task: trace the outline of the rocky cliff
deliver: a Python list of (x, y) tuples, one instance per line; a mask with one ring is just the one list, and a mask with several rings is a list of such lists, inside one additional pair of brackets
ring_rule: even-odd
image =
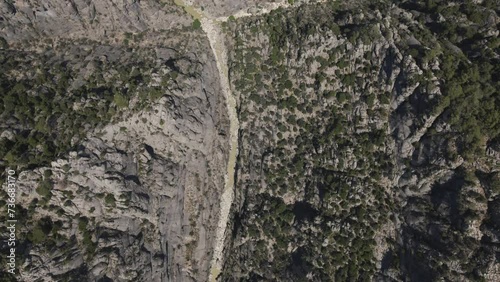
[(0, 52), (3, 70), (1, 75), (2, 105), (2, 167), (15, 168), (18, 175), (19, 246), (18, 277), (20, 281), (183, 281), (203, 281), (207, 279), (212, 255), (219, 210), (219, 199), (224, 186), (228, 149), (228, 118), (225, 99), (221, 92), (216, 63), (205, 34), (199, 29), (192, 27), (192, 19), (174, 4), (151, 1), (114, 2), (110, 1), (3, 1), (1, 5), (3, 48)]
[(169, 30), (178, 28), (182, 26), (189, 26), (192, 20), (183, 13), (182, 9), (170, 1), (92, 1), (76, 0), (66, 1), (62, 0), (48, 1), (6, 1), (0, 2), (0, 25), (4, 39), (10, 42), (38, 40), (48, 38), (77, 38), (98, 39), (102, 42), (113, 42), (116, 37), (120, 37), (126, 32), (135, 32)]
[(240, 143), (232, 237), (228, 242), (228, 255), (223, 281), (436, 281), (444, 277), (447, 281), (498, 280), (498, 229), (495, 225), (499, 161), (497, 152), (499, 128), (498, 120), (498, 17), (494, 5), (485, 1), (481, 5), (439, 2), (424, 4), (413, 1), (401, 3), (356, 1), (352, 3), (331, 3), (276, 10), (265, 16), (239, 19), (227, 25), (230, 72), (233, 91), (239, 101)]

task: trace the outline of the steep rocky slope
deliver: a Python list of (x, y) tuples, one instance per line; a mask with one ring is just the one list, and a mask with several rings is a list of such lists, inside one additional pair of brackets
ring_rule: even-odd
[(119, 1), (115, 0), (109, 1), (60, 0), (46, 1), (29, 0), (25, 1), (0, 1), (0, 8), (2, 36), (8, 41), (33, 40), (48, 38), (83, 38), (114, 41), (114, 37), (122, 37), (124, 32), (135, 32), (167, 30), (191, 24), (191, 19), (184, 14), (182, 10), (170, 1)]
[(229, 124), (225, 98), (221, 91), (216, 62), (207, 39), (201, 29), (192, 27), (192, 19), (173, 3), (161, 4), (154, 1), (136, 1), (128, 3), (84, 1), (16, 2), (3, 1), (2, 35), (5, 49), (0, 51), (3, 70), (1, 74), (2, 108), (2, 171), (7, 167), (15, 168), (18, 174), (18, 278), (22, 281), (143, 281), (202, 281), (207, 279), (212, 256), (219, 211), (219, 199), (223, 190), (229, 145)]
[(498, 143), (499, 139), (498, 50), (498, 17), (491, 2), (485, 1), (481, 5), (440, 2), (423, 4), (411, 1), (400, 3), (359, 1), (355, 3), (311, 5), (273, 12), (266, 16), (235, 20), (227, 25), (230, 73), (233, 90), (239, 101), (240, 143), (232, 237), (229, 241), (223, 281), (355, 281), (360, 280), (401, 281), (434, 281), (442, 277), (454, 281), (479, 280), (495, 281), (499, 279), (498, 246), (499, 227), (495, 224), (499, 166)]

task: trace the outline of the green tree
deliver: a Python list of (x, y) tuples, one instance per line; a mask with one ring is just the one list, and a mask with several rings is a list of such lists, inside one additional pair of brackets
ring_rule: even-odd
[(106, 205), (113, 207), (117, 206), (116, 205), (116, 200), (113, 194), (107, 194), (105, 197), (105, 201)]
[(194, 29), (198, 29), (201, 28), (201, 22), (197, 19), (196, 18), (193, 22), (192, 26)]

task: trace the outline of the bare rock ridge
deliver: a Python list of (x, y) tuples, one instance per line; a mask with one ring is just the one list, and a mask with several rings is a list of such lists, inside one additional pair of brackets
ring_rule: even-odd
[(115, 36), (119, 36), (126, 32), (135, 32), (168, 30), (191, 24), (191, 20), (187, 17), (181, 9), (169, 1), (118, 1), (114, 0), (108, 1), (61, 0), (47, 1), (6, 1), (0, 1), (0, 8), (2, 36), (8, 41), (13, 41), (60, 37), (70, 38), (111, 39)]

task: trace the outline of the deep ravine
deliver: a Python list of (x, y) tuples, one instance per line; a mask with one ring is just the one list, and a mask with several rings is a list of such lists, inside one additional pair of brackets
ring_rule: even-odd
[[(216, 61), (219, 75), (222, 92), (227, 102), (227, 108), (230, 121), (230, 149), (228, 158), (227, 171), (225, 178), (225, 185), (223, 193), (220, 200), (220, 210), (216, 233), (213, 255), (210, 265), (209, 281), (216, 281), (221, 272), (224, 258), (223, 253), (227, 227), (230, 216), (230, 211), (234, 196), (235, 169), (238, 152), (238, 141), (239, 122), (237, 114), (237, 103), (235, 98), (231, 91), (228, 73), (228, 67), (227, 50), (224, 41), (224, 35), (221, 28), (221, 24), (229, 19), (229, 17), (222, 17), (214, 18), (195, 7), (181, 0), (174, 0), (175, 4), (181, 7), (195, 19), (198, 19), (201, 23), (201, 27), (206, 34)], [(266, 14), (278, 8), (287, 8), (292, 5), (287, 1), (283, 1), (276, 3), (263, 3), (260, 9), (252, 13), (244, 11), (239, 11), (232, 16), (235, 18), (260, 15)]]
[(175, 0), (176, 4), (183, 7), (193, 18), (200, 20), (202, 29), (206, 33), (209, 40), (212, 51), (215, 57), (219, 75), (222, 92), (227, 102), (227, 108), (230, 121), (230, 150), (228, 159), (227, 170), (225, 177), (225, 185), (223, 193), (220, 200), (220, 210), (216, 233), (213, 255), (210, 265), (209, 281), (215, 281), (220, 273), (222, 268), (223, 258), (223, 251), (227, 224), (229, 219), (229, 215), (234, 195), (234, 180), (236, 160), (238, 149), (238, 137), (239, 123), (236, 110), (236, 101), (230, 90), (227, 63), (227, 55), (223, 37), (219, 21), (210, 18), (191, 6), (187, 5), (181, 0)]

